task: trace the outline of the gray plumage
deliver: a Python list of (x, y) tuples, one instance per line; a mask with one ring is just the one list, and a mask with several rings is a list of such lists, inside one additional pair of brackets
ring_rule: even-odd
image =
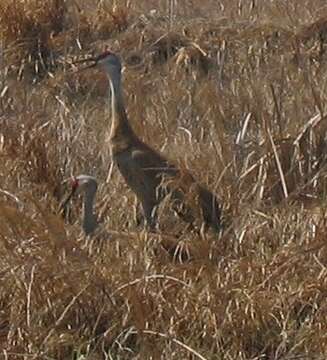
[[(156, 226), (157, 220), (156, 210), (159, 204), (167, 195), (171, 196), (173, 208), (183, 220), (192, 224), (199, 213), (204, 223), (217, 231), (220, 229), (220, 206), (214, 194), (196, 182), (190, 173), (178, 169), (161, 155), (138, 138), (131, 127), (126, 113), (121, 86), (121, 64), (119, 56), (107, 51), (91, 60), (95, 62), (88, 67), (98, 66), (106, 72), (110, 83), (112, 107), (112, 121), (110, 135), (110, 145), (113, 158), (127, 184), (136, 195), (142, 205), (144, 217), (147, 225), (152, 229)], [(193, 197), (192, 206), (186, 199), (191, 197), (190, 193)], [(166, 185), (173, 182), (172, 186)]]

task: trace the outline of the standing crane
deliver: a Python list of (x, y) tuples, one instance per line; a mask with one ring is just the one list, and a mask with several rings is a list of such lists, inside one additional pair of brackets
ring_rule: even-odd
[[(157, 208), (161, 201), (167, 196), (171, 197), (173, 208), (183, 220), (193, 225), (196, 217), (196, 207), (200, 214), (205, 225), (219, 232), (221, 223), (220, 219), (221, 211), (218, 201), (214, 194), (196, 182), (189, 172), (180, 170), (167, 160), (160, 154), (145, 143), (135, 134), (129, 122), (124, 104), (121, 80), (121, 72), (122, 66), (119, 56), (107, 50), (98, 56), (78, 61), (79, 62), (93, 61), (83, 69), (96, 67), (104, 70), (108, 77), (111, 91), (112, 122), (109, 139), (113, 161), (118, 167), (120, 172), (127, 184), (136, 195), (142, 206), (146, 226), (153, 230), (157, 224)], [(188, 199), (192, 196), (195, 206), (190, 206)]]

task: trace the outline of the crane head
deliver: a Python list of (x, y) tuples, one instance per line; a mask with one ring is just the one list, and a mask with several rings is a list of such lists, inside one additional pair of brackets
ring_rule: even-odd
[(77, 177), (73, 176), (71, 179), (71, 187), (73, 195), (76, 191), (80, 191), (91, 183), (97, 183), (96, 178), (90, 175), (78, 175)]
[(60, 208), (64, 210), (71, 199), (74, 195), (76, 193), (83, 190), (85, 188), (91, 183), (95, 185), (95, 190), (97, 186), (97, 182), (95, 178), (95, 177), (88, 175), (79, 175), (77, 176), (73, 176), (70, 178), (63, 181), (63, 183), (65, 183), (70, 182), (71, 190), (70, 194), (68, 196), (64, 201), (61, 207)]
[(122, 67), (121, 65), (121, 61), (118, 55), (117, 55), (111, 51), (107, 48), (105, 51), (96, 56), (74, 62), (74, 64), (79, 63), (91, 62), (92, 63), (82, 69), (83, 70), (100, 66), (110, 73), (113, 71), (118, 71), (120, 72)]

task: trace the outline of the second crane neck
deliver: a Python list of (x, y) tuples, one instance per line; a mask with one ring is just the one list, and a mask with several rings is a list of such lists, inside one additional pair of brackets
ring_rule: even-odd
[(96, 183), (90, 183), (85, 193), (84, 200), (84, 207), (83, 212), (84, 210), (83, 219), (83, 228), (86, 235), (90, 235), (95, 229), (97, 225), (96, 217), (94, 213), (93, 207), (95, 196), (97, 190), (97, 186)]

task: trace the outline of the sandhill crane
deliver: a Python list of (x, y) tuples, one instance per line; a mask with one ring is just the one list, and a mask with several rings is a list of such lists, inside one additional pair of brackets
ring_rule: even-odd
[[(118, 167), (127, 184), (136, 195), (142, 205), (146, 226), (154, 229), (157, 222), (157, 206), (168, 194), (172, 200), (173, 208), (184, 221), (193, 224), (195, 219), (195, 207), (200, 210), (204, 224), (210, 226), (218, 232), (220, 228), (220, 206), (215, 196), (208, 190), (196, 182), (190, 173), (178, 169), (161, 155), (138, 138), (131, 126), (125, 110), (121, 82), (121, 71), (122, 67), (120, 58), (115, 54), (107, 50), (98, 56), (78, 61), (78, 62), (93, 61), (83, 69), (98, 67), (106, 72), (109, 80), (111, 92), (112, 121), (109, 139), (113, 161)], [(191, 192), (197, 206), (192, 206), (185, 200)]]

